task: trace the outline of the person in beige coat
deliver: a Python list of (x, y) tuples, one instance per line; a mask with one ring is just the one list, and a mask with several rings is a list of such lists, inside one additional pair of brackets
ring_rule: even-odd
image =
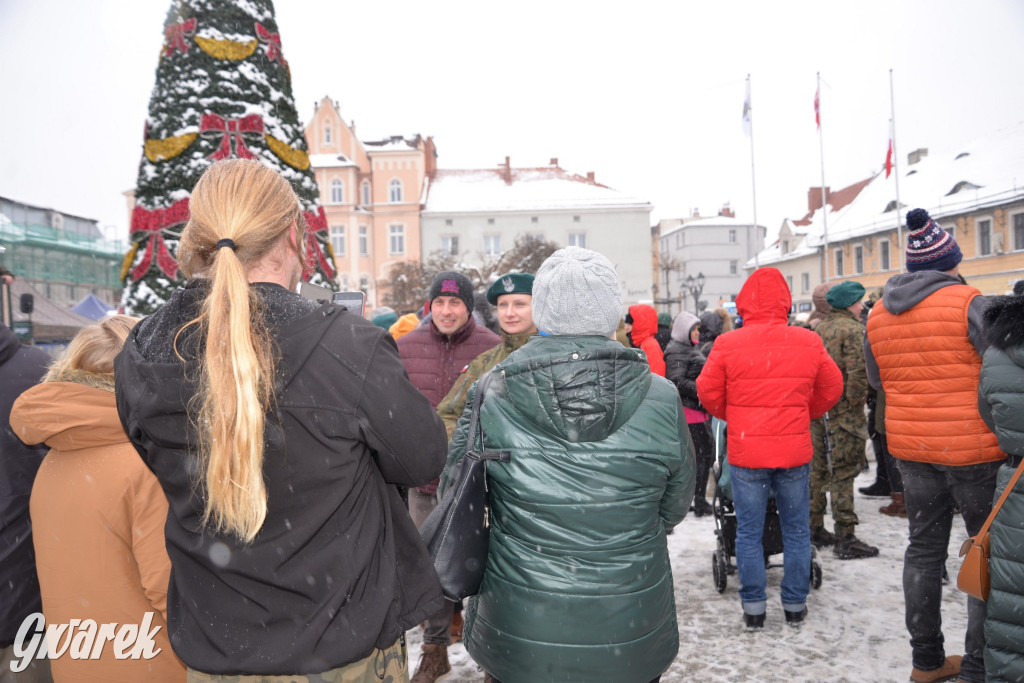
[(98, 624), (141, 624), (151, 612), (149, 632), (159, 627), (152, 639), (159, 653), (151, 659), (116, 659), (114, 642), (106, 642), (98, 659), (73, 659), (68, 651), (50, 663), (55, 682), (92, 682), (185, 681), (185, 667), (171, 650), (166, 627), (166, 598), (170, 568), (163, 535), (168, 505), (156, 477), (148, 470), (124, 432), (115, 407), (113, 361), (137, 319), (126, 316), (113, 316), (83, 329), (71, 342), (64, 357), (51, 367), (43, 382), (22, 393), (13, 406), (10, 419), (12, 431), (27, 444), (45, 443), (51, 448), (40, 467), (31, 492), (30, 512), (44, 617), (48, 625), (71, 624), (73, 620), (93, 620)]

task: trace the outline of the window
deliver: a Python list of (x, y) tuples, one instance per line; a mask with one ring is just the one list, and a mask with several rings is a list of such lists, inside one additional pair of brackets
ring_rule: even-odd
[(837, 249), (834, 251), (835, 257), (835, 275), (841, 277), (844, 275), (844, 255), (842, 249)]
[(728, 234), (728, 239), (729, 243), (737, 243), (737, 230), (733, 229), (729, 229)]
[(340, 283), (342, 291), (349, 291), (349, 277), (347, 273), (341, 274), (341, 281)]
[(977, 220), (978, 246), (978, 253), (982, 256), (992, 254), (992, 242), (991, 219)]
[(580, 216), (578, 215), (574, 215), (573, 218), (573, 222), (578, 223), (580, 222)]
[(324, 144), (328, 144), (328, 145), (332, 143), (332, 129), (330, 125), (324, 126), (323, 137)]
[(401, 203), (403, 200), (403, 189), (401, 181), (397, 179), (392, 179), (389, 184), (389, 201), (392, 203)]
[(781, 254), (784, 255), (788, 254), (789, 250), (789, 240), (783, 240), (780, 246)]
[(330, 204), (341, 204), (344, 200), (344, 186), (342, 181), (338, 179), (333, 179), (330, 184)]
[(342, 225), (335, 225), (330, 227), (330, 241), (335, 257), (344, 257), (346, 254), (346, 226)]
[(890, 242), (887, 240), (879, 240), (879, 265), (881, 270), (888, 270), (891, 268), (890, 247)]
[(487, 220), (487, 224), (490, 225), (494, 225), (495, 223), (495, 219), (493, 218), (488, 218)]
[(369, 287), (369, 280), (368, 276), (364, 275), (360, 277), (360, 284), (359, 288), (364, 294), (368, 293)]
[(441, 236), (441, 250), (443, 255), (448, 256), (457, 256), (459, 253), (459, 237), (454, 235), (452, 236)]
[(453, 224), (453, 219), (445, 219), (445, 225), (448, 226), (452, 226)]
[(535, 224), (539, 222), (539, 217), (536, 216), (532, 216), (531, 219), (531, 223), (533, 223)]
[(729, 275), (738, 275), (738, 260), (731, 260), (729, 263)]
[(810, 290), (810, 280), (809, 273), (804, 272), (801, 276), (801, 286), (802, 292), (806, 292)]
[(1024, 249), (1024, 213), (1013, 215), (1014, 248), (1014, 250), (1020, 250)]
[(568, 238), (568, 246), (574, 246), (582, 248), (586, 248), (586, 234), (581, 232), (576, 232), (574, 233), (569, 233)]
[(364, 257), (369, 255), (368, 234), (368, 228), (365, 226), (359, 226), (358, 241), (359, 239), (359, 255)]
[(361, 185), (362, 195), (362, 202), (363, 206), (369, 206), (371, 203), (371, 190), (370, 183), (364, 180)]
[(854, 245), (853, 249), (854, 267), (854, 274), (860, 274), (864, 272), (864, 264), (863, 245)]
[(501, 252), (501, 236), (496, 234), (492, 234), (490, 235), (484, 235), (484, 255), (488, 257), (493, 257), (500, 256)]
[(76, 291), (74, 285), (67, 285), (67, 296), (69, 300), (74, 301), (76, 297)]
[(955, 226), (945, 227), (946, 226), (941, 226), (945, 232), (946, 231), (954, 240), (956, 239), (955, 230)]
[(405, 235), (405, 225), (389, 225), (389, 254), (400, 255), (405, 253), (404, 241)]

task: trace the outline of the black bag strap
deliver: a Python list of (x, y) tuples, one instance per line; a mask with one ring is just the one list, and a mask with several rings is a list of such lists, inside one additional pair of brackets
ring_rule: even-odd
[(478, 380), (468, 428), (468, 443), (466, 457), (471, 457), (480, 460), (497, 460), (503, 462), (510, 462), (510, 451), (505, 450), (499, 451), (484, 451), (483, 436), (483, 430), (479, 420), (479, 414), (485, 392), (492, 378), (491, 372), (487, 372)]

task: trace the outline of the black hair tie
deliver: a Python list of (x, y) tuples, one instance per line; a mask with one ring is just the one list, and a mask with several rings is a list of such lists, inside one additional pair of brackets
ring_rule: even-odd
[(234, 241), (228, 238), (225, 238), (218, 241), (215, 246), (217, 250), (226, 247), (232, 250), (236, 250), (236, 245)]

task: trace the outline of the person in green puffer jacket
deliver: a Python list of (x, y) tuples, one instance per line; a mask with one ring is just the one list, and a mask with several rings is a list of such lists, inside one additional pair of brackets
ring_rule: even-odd
[[(997, 437), (1001, 449), (1008, 454), (1007, 462), (998, 469), (994, 501), (999, 498), (1024, 455), (1024, 328), (1020, 325), (1024, 317), (1024, 296), (992, 297), (984, 316), (984, 330), (990, 345), (984, 354), (980, 377), (978, 405), (980, 416)], [(990, 528), (990, 591), (984, 625), (985, 645), (984, 654), (986, 681), (1024, 681), (1024, 640), (1019, 636), (1024, 625), (1024, 549), (1020, 541), (1024, 528), (1024, 481), (1019, 481), (998, 512)]]
[[(520, 683), (543, 681), (602, 681), (610, 683), (648, 683), (667, 671), (678, 650), (678, 629), (666, 533), (683, 519), (693, 498), (695, 469), (693, 449), (675, 386), (651, 373), (642, 353), (611, 339), (621, 312), (620, 283), (613, 266), (602, 254), (571, 246), (556, 252), (540, 267), (533, 289), (533, 316), (540, 333), (491, 370), (491, 383), (481, 405), (480, 421), (487, 450), (509, 450), (510, 462), (488, 462), (491, 514), (489, 555), (480, 592), (467, 602), (464, 633), (465, 648), (493, 682)], [(456, 426), (438, 493), (442, 495), (468, 444), (468, 408)], [(472, 406), (476, 384), (466, 399)]]

